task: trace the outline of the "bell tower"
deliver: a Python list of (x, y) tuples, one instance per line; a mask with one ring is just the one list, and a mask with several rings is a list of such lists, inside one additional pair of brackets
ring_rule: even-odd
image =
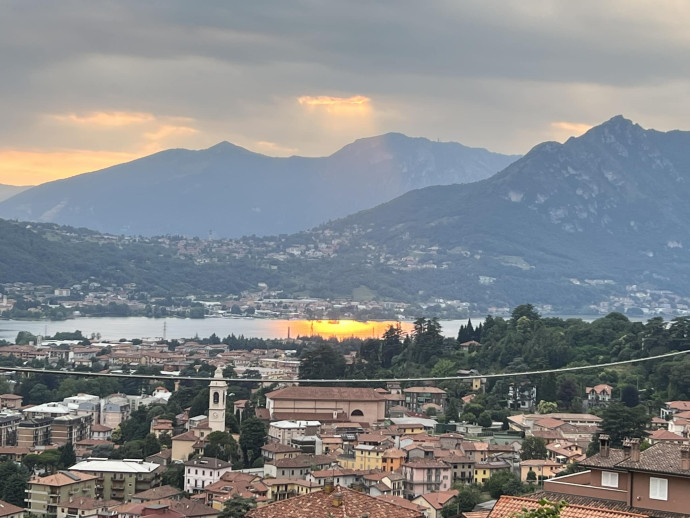
[(226, 396), (227, 390), (227, 383), (222, 379), (223, 375), (221, 366), (218, 366), (214, 375), (214, 380), (210, 382), (208, 419), (209, 427), (214, 431), (225, 431)]

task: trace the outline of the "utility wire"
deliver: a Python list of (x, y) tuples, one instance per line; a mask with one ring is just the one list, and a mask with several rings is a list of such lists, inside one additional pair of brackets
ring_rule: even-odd
[(0, 371), (33, 374), (51, 374), (67, 376), (98, 377), (109, 378), (127, 378), (157, 380), (173, 380), (209, 382), (214, 381), (223, 381), (235, 383), (263, 383), (267, 382), (278, 383), (307, 383), (314, 384), (389, 382), (451, 381), (466, 381), (476, 379), (503, 378), (510, 378), (528, 376), (536, 376), (545, 374), (570, 372), (608, 367), (627, 364), (646, 362), (690, 353), (690, 350), (662, 354), (644, 358), (597, 364), (533, 371), (525, 371), (513, 373), (482, 374), (442, 377), (383, 378), (359, 379), (296, 379), (286, 378), (265, 380), (252, 378), (226, 378), (179, 376), (161, 374), (157, 375), (114, 373), (98, 373), (75, 371), (47, 370), (49, 369), (0, 367)]

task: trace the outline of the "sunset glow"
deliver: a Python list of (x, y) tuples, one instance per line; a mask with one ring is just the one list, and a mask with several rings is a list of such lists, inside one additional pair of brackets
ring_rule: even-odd
[(124, 112), (106, 112), (91, 112), (81, 115), (74, 113), (53, 115), (52, 117), (61, 122), (65, 122), (80, 125), (112, 127), (125, 126), (133, 124), (139, 124), (155, 120), (155, 116), (150, 113)]
[(52, 150), (28, 150), (6, 149), (0, 151), (0, 183), (11, 185), (35, 185), (76, 175), (81, 173), (93, 171), (138, 158), (143, 155), (132, 153), (108, 151), (98, 151), (78, 149)]
[(336, 337), (340, 339), (353, 337), (365, 339), (368, 338), (380, 338), (390, 326), (400, 326), (404, 333), (410, 333), (413, 328), (413, 324), (404, 322), (386, 321), (379, 321), (363, 322), (351, 320), (316, 320), (312, 321), (302, 320), (295, 320), (288, 323), (291, 337), (317, 335), (326, 338)]
[(592, 125), (581, 123), (562, 121), (558, 122), (552, 122), (551, 125), (552, 128), (558, 130), (559, 134), (563, 134), (567, 137), (572, 136), (577, 136), (581, 135), (587, 131), (592, 128)]
[(302, 96), (298, 98), (299, 104), (307, 107), (313, 109), (326, 111), (327, 113), (339, 115), (367, 115), (371, 110), (371, 99), (364, 96), (359, 95), (347, 98), (327, 96)]

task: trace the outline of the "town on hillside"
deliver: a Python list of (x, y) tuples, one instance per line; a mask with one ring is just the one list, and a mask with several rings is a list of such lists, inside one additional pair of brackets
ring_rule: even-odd
[[(684, 395), (685, 357), (660, 364), (655, 360), (637, 365), (623, 364), (577, 378), (568, 372), (532, 377), (520, 375), (534, 366), (526, 352), (515, 349), (501, 360), (503, 346), (516, 347), (517, 331), (532, 348), (535, 337), (559, 322), (541, 318), (530, 305), (514, 309), (511, 321), (464, 325), (457, 340), (442, 339), (436, 319), (420, 320), (410, 337), (391, 327), (380, 340), (345, 342), (322, 340), (293, 343), (294, 349), (235, 347), (208, 338), (171, 344), (146, 340), (92, 341), (78, 335), (44, 338), (20, 334), (16, 343), (0, 347), (0, 471), (0, 516), (131, 518), (159, 515), (169, 518), (300, 517), (306, 516), (444, 518), (509, 518), (519, 511), (568, 502), (561, 516), (683, 518), (690, 510), (690, 398), (662, 400), (627, 382), (645, 368), (652, 383), (660, 376), (674, 378), (660, 394)], [(677, 322), (662, 328), (633, 323), (613, 314), (585, 329), (617, 328), (620, 334), (643, 333), (649, 347), (651, 333), (672, 332)], [(400, 364), (421, 374), (418, 381), (367, 381), (395, 371)], [(503, 380), (487, 374), (492, 356), (507, 366)], [(342, 383), (318, 383), (313, 380), (329, 376), (350, 380)]]

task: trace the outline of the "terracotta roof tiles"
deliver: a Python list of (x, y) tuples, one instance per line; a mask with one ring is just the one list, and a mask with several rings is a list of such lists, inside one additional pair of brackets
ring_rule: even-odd
[[(346, 488), (337, 486), (332, 494), (320, 491), (294, 497), (251, 510), (245, 517), (250, 518), (317, 518), (329, 516), (335, 518), (340, 518), (367, 515), (371, 518), (420, 518), (424, 516), (421, 511), (414, 510)], [(336, 505), (337, 499), (340, 499), (340, 503)]]
[[(634, 513), (623, 511), (618, 511), (599, 508), (576, 505), (568, 505), (561, 510), (560, 516), (563, 518), (648, 518), (648, 515)], [(488, 518), (510, 518), (525, 509), (532, 510), (540, 507), (538, 500), (523, 497), (507, 496), (500, 496), (500, 498), (490, 513)]]

